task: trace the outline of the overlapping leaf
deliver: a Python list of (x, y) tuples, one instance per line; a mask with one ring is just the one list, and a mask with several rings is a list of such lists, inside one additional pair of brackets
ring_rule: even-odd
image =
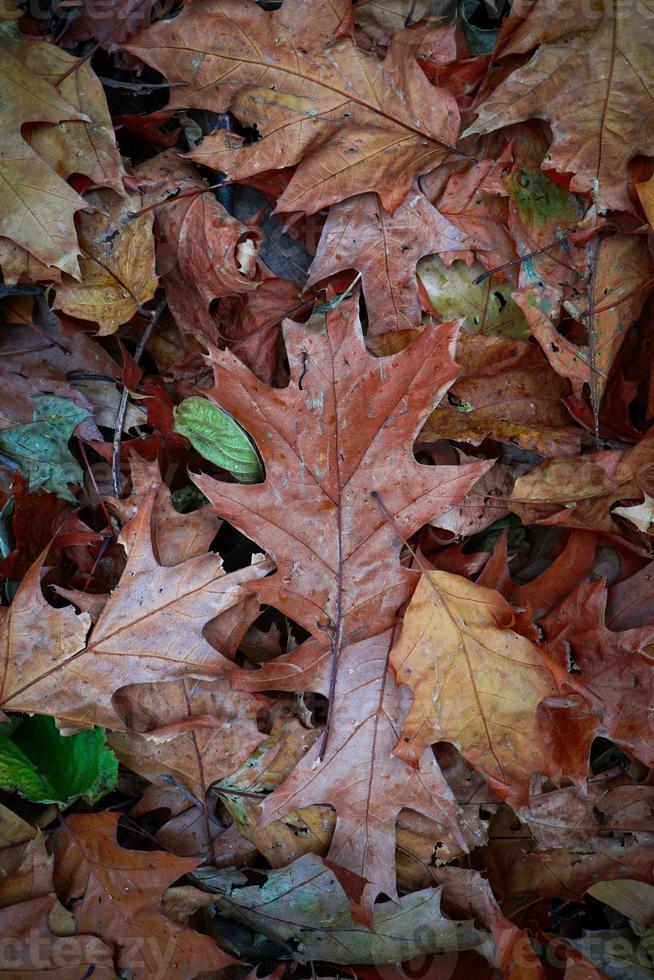
[(277, 211), (312, 213), (355, 194), (376, 190), (386, 210), (394, 211), (406, 196), (415, 177), (435, 167), (444, 158), (459, 134), (459, 112), (454, 98), (443, 89), (434, 89), (415, 61), (407, 63), (392, 46), (384, 62), (345, 39), (326, 48), (323, 36), (301, 17), (278, 44), (276, 21), (251, 0), (226, 0), (220, 4), (194, 3), (173, 20), (160, 22), (138, 36), (126, 48), (164, 73), (171, 82), (184, 83), (174, 96), (174, 105), (199, 107), (218, 112), (231, 111), (244, 126), (257, 126), (261, 139), (248, 145), (232, 133), (216, 132), (191, 154), (192, 158), (224, 173), (233, 181), (267, 170), (297, 165), (291, 181), (277, 203)]

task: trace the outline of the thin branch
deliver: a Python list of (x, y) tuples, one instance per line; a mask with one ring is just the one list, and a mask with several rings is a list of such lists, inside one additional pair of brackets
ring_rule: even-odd
[[(121, 460), (121, 449), (122, 433), (129, 396), (128, 388), (124, 386), (116, 418), (113, 446), (112, 463), (112, 476), (114, 491), (118, 498), (121, 494), (121, 478), (120, 474)], [(167, 304), (165, 300), (154, 310), (149, 313), (149, 321), (138, 343), (134, 356), (134, 362), (138, 364), (152, 332)]]

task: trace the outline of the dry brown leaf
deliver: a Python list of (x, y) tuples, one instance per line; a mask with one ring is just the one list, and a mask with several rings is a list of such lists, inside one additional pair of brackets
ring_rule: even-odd
[(299, 40), (287, 33), (283, 44), (277, 44), (275, 15), (264, 12), (251, 0), (226, 0), (219, 6), (206, 2), (193, 4), (172, 21), (161, 21), (126, 45), (128, 50), (165, 74), (171, 82), (184, 83), (174, 96), (174, 106), (192, 106), (219, 112), (230, 110), (244, 126), (256, 125), (262, 138), (246, 146), (238, 136), (222, 131), (209, 135), (190, 157), (224, 173), (233, 182), (262, 171), (298, 165), (287, 188), (277, 202), (277, 211), (312, 213), (355, 194), (376, 190), (386, 210), (393, 211), (401, 204), (416, 177), (440, 164), (458, 136), (459, 114), (455, 99), (443, 89), (434, 89), (415, 61), (406, 62), (401, 49), (390, 48), (384, 63), (346, 39), (324, 48), (324, 36), (318, 28), (310, 45), (303, 17), (298, 20)]
[(120, 199), (110, 192), (87, 194), (87, 205), (94, 209), (93, 213), (83, 213), (79, 220), (79, 238), (82, 255), (80, 264), (81, 282), (65, 276), (56, 296), (55, 307), (70, 315), (99, 324), (98, 334), (102, 336), (114, 333), (120, 325), (127, 322), (155, 293), (158, 281), (155, 271), (155, 258), (152, 232), (153, 218), (151, 212), (131, 219), (130, 214), (140, 209), (140, 197), (136, 196)]
[(422, 576), (406, 612), (400, 636), (391, 653), (391, 661), (399, 683), (410, 685), (413, 695), (411, 708), (403, 724), (401, 735), (394, 752), (414, 765), (427, 746), (439, 740), (450, 741), (503, 798), (523, 798), (532, 772), (549, 772), (551, 765), (540, 738), (536, 721), (536, 708), (542, 699), (556, 692), (550, 672), (533, 643), (511, 630), (514, 620), (510, 607), (499, 594), (447, 572), (426, 572)]

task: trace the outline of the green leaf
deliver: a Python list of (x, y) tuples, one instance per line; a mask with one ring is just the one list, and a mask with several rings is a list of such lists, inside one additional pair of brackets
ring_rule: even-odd
[(234, 419), (206, 398), (198, 397), (189, 397), (183, 401), (174, 409), (175, 421), (175, 431), (189, 439), (195, 450), (208, 460), (225, 469), (242, 482), (251, 483), (257, 482), (262, 478), (263, 469), (259, 456), (248, 435)]
[(475, 283), (475, 279), (486, 271), (479, 262), (468, 267), (462, 260), (455, 260), (448, 268), (437, 255), (431, 255), (418, 262), (417, 273), (427, 293), (431, 305), (443, 321), (455, 318), (466, 317), (462, 329), (470, 333), (524, 339), (531, 337), (531, 331), (524, 314), (511, 297), (515, 287), (511, 282), (491, 283), (488, 279), (481, 283)]
[(0, 726), (0, 790), (15, 791), (33, 802), (66, 805), (81, 795), (90, 803), (97, 801), (115, 786), (118, 773), (118, 758), (105, 744), (105, 732), (101, 727), (67, 736), (61, 734), (52, 718), (43, 716), (19, 718)]
[(30, 489), (40, 487), (70, 501), (75, 499), (68, 488), (68, 484), (81, 484), (83, 479), (81, 467), (69, 451), (67, 443), (77, 425), (90, 414), (70, 400), (51, 396), (38, 396), (33, 399), (35, 406), (32, 422), (0, 431), (0, 451), (18, 464), (22, 474), (29, 482)]
[(403, 896), (397, 901), (385, 901), (374, 905), (374, 929), (369, 929), (352, 919), (349, 900), (333, 873), (316, 854), (307, 854), (286, 867), (266, 872), (266, 882), (260, 886), (237, 887), (225, 884), (224, 878), (203, 877), (204, 883), (217, 891), (215, 902), (221, 912), (246, 924), (258, 932), (290, 945), (292, 957), (302, 963), (312, 960), (323, 960), (337, 964), (380, 964), (401, 962), (418, 955), (481, 948), (486, 937), (475, 928), (472, 922), (445, 919), (440, 912), (441, 888), (429, 888)]

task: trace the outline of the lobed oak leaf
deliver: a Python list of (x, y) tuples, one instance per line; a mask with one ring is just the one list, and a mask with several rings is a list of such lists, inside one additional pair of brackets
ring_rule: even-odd
[(424, 573), (406, 611), (400, 635), (391, 652), (391, 662), (398, 681), (411, 687), (414, 699), (393, 752), (414, 765), (429, 745), (440, 740), (451, 742), (503, 798), (521, 799), (525, 797), (532, 772), (547, 772), (552, 768), (536, 724), (536, 708), (541, 701), (556, 692), (553, 679), (540, 653), (529, 640), (510, 629), (515, 620), (508, 604), (499, 594), (451, 573), (438, 571)]
[(595, 734), (604, 735), (649, 766), (654, 759), (654, 730), (651, 710), (654, 660), (648, 649), (654, 641), (654, 625), (614, 632), (605, 625), (607, 591), (603, 581), (583, 583), (542, 621), (548, 655), (569, 674), (562, 684), (563, 688), (581, 694), (597, 718)]
[(395, 623), (395, 611), (409, 595), (417, 575), (397, 562), (403, 538), (460, 500), (491, 464), (485, 461), (458, 466), (422, 466), (413, 457), (412, 445), (424, 417), (443, 395), (457, 374), (452, 356), (457, 322), (429, 327), (406, 349), (392, 356), (376, 358), (366, 353), (355, 303), (350, 299), (328, 314), (317, 313), (306, 325), (285, 321), (284, 330), (291, 376), (287, 389), (273, 389), (261, 383), (228, 351), (213, 350), (208, 358), (214, 369), (215, 387), (207, 394), (242, 425), (254, 439), (266, 468), (265, 482), (250, 486), (227, 484), (199, 474), (194, 480), (218, 513), (271, 553), (278, 572), (255, 587), (261, 600), (280, 609), (312, 633), (324, 648), (336, 637), (336, 647), (381, 632)]
[[(64, 821), (55, 838), (56, 881), (59, 893), (71, 903), (77, 931), (97, 936), (116, 949), (117, 966), (120, 971), (144, 969), (146, 975), (156, 976), (162, 980), (178, 980), (211, 970), (218, 970), (237, 962), (219, 948), (210, 938), (166, 917), (161, 907), (163, 893), (170, 884), (197, 867), (198, 861), (161, 852), (128, 850), (118, 845), (116, 835), (119, 815), (111, 812), (100, 813), (71, 815)], [(79, 885), (83, 883), (83, 895), (79, 894)]]
[(415, 60), (406, 61), (402, 47), (391, 47), (384, 62), (345, 39), (326, 47), (319, 24), (310, 44), (305, 27), (298, 41), (288, 35), (284, 44), (276, 44), (276, 20), (250, 0), (225, 0), (220, 6), (204, 2), (185, 9), (177, 18), (154, 25), (129, 43), (126, 48), (182, 86), (174, 97), (173, 105), (232, 112), (244, 127), (256, 125), (261, 138), (248, 146), (236, 135), (220, 131), (206, 138), (190, 158), (224, 172), (230, 182), (271, 170), (297, 165), (289, 184), (277, 202), (277, 211), (312, 213), (355, 194), (376, 190), (386, 211), (395, 211), (409, 191), (416, 176), (434, 168), (451, 150), (459, 130), (459, 112), (453, 95), (431, 85)]
[(534, 5), (520, 30), (502, 51), (502, 55), (526, 52), (539, 45), (528, 63), (510, 74), (478, 107), (478, 117), (465, 133), (484, 133), (531, 118), (546, 119), (553, 131), (553, 143), (542, 165), (561, 174), (571, 174), (570, 190), (591, 194), (602, 209), (632, 210), (626, 182), (627, 165), (633, 156), (654, 153), (654, 112), (649, 95), (654, 83), (651, 41), (654, 22), (654, 6), (647, 0), (636, 8), (618, 3), (608, 7), (597, 1), (571, 12), (561, 0), (549, 0)]
[(11, 606), (3, 610), (2, 654), (4, 669), (0, 706), (4, 709), (46, 713), (83, 726), (96, 724), (119, 728), (123, 725), (112, 703), (112, 696), (122, 686), (194, 676), (214, 677), (223, 674), (227, 662), (203, 637), (203, 628), (208, 621), (244, 598), (244, 581), (267, 572), (266, 562), (226, 575), (219, 557), (209, 553), (189, 559), (171, 568), (157, 564), (153, 552), (151, 518), (156, 492), (152, 490), (121, 536), (129, 556), (118, 587), (108, 598), (89, 637), (91, 618), (87, 612), (76, 615), (71, 606), (55, 609), (44, 600), (39, 580), (44, 556), (33, 565), (22, 582)]
[(421, 193), (408, 196), (392, 215), (385, 213), (374, 194), (360, 195), (331, 207), (309, 274), (305, 289), (335, 273), (350, 269), (360, 270), (372, 336), (393, 330), (415, 329), (421, 325), (421, 308), (415, 271), (416, 263), (423, 255), (446, 251), (457, 252), (478, 247), (480, 243), (449, 223)]
[[(327, 314), (317, 314), (306, 326), (287, 321), (283, 324), (292, 381), (286, 389), (267, 388), (228, 351), (211, 351), (216, 385), (209, 395), (244, 425), (255, 440), (266, 467), (266, 480), (259, 485), (239, 486), (196, 475), (195, 480), (217, 511), (273, 554), (278, 572), (253, 588), (261, 600), (282, 610), (314, 635), (299, 648), (255, 671), (238, 671), (233, 680), (242, 689), (314, 690), (329, 696), (331, 707), (326, 733), (263, 806), (266, 824), (292, 809), (315, 803), (334, 803), (339, 814), (328, 859), (368, 910), (377, 893), (395, 894), (392, 830), (401, 805), (411, 805), (451, 829), (465, 848), (479, 831), (458, 832), (456, 804), (431, 755), (426, 752), (418, 772), (390, 754), (405, 706), (388, 671), (388, 652), (397, 609), (409, 597), (416, 575), (397, 561), (404, 538), (461, 498), (490, 466), (486, 461), (456, 466), (420, 466), (413, 456), (412, 445), (421, 421), (448, 386), (456, 372), (452, 357), (456, 323), (426, 329), (408, 348), (389, 357), (375, 358), (365, 352), (355, 304), (348, 300)], [(352, 771), (362, 772), (361, 780), (352, 785)]]

